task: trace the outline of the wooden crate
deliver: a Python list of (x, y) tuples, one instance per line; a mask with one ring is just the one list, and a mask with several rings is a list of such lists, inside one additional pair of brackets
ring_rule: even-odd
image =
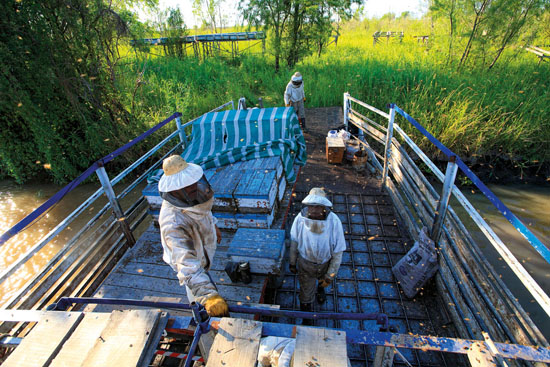
[(227, 253), (228, 258), (232, 261), (239, 262), (249, 261), (251, 272), (259, 274), (277, 274), (280, 272), (285, 250), (285, 230), (266, 229), (239, 228), (229, 246)]
[(342, 163), (344, 155), (346, 148), (345, 144), (342, 138), (326, 137), (326, 154), (327, 162), (335, 164), (336, 163)]

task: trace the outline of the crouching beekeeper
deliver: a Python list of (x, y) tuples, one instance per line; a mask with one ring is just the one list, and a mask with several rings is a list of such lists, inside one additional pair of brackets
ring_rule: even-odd
[(214, 283), (207, 272), (213, 260), (217, 244), (221, 242), (221, 235), (211, 211), (214, 192), (206, 179), (200, 166), (192, 163), (187, 163), (180, 155), (174, 155), (164, 160), (163, 165), (164, 174), (161, 178), (158, 185), (160, 195), (163, 200), (159, 217), (159, 221), (163, 251), (163, 260), (170, 265), (177, 274), (180, 284), (185, 285), (189, 302), (195, 301), (203, 305), (210, 316), (217, 317), (228, 316), (228, 306), (225, 300), (220, 296)]
[[(293, 273), (297, 273), (300, 286), (299, 298), (301, 311), (313, 311), (313, 304), (315, 297), (320, 305), (326, 301), (325, 288), (332, 283), (339, 269), (346, 246), (342, 224), (337, 215), (331, 212), (332, 203), (328, 200), (322, 188), (313, 188), (302, 202), (303, 208), (294, 220), (291, 230), (290, 269)], [(308, 320), (304, 320), (304, 324), (311, 324)]]
[(306, 100), (303, 83), (302, 76), (299, 72), (296, 72), (291, 78), (290, 82), (287, 85), (285, 90), (284, 97), (285, 106), (288, 107), (292, 106), (294, 108), (299, 120), (301, 126), (304, 131), (306, 130), (305, 110), (304, 103)]

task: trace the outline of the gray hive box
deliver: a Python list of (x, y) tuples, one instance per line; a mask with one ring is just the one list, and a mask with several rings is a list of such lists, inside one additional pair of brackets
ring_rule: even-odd
[(227, 252), (227, 255), (231, 261), (238, 262), (250, 262), (251, 273), (264, 274), (276, 274), (280, 273), (285, 249), (285, 230), (269, 229), (239, 228), (235, 234)]

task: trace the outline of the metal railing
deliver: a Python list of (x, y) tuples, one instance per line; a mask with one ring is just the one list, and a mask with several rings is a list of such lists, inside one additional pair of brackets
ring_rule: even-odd
[[(450, 312), (460, 333), (473, 338), (479, 338), (483, 332), (515, 342), (548, 345), (544, 337), (502, 280), (489, 263), (482, 252), (448, 202), (452, 194), (464, 208), (470, 217), (546, 313), (550, 316), (550, 299), (476, 210), (454, 183), (459, 168), (532, 245), (546, 261), (550, 263), (550, 251), (473, 173), (458, 156), (448, 149), (415, 120), (396, 105), (390, 105), (388, 114), (345, 93), (344, 98), (344, 122), (347, 128), (351, 123), (359, 128), (358, 139), (368, 146), (365, 136), (385, 150), (382, 155), (373, 149), (373, 165), (380, 171), (382, 178), (382, 188), (387, 190), (404, 222), (415, 240), (421, 226), (428, 226), (432, 237), (440, 247), (440, 271), (435, 279), (439, 288), (448, 290), (447, 302), (452, 305)], [(396, 114), (403, 117), (443, 152), (449, 158), (445, 174), (436, 166), (395, 121)], [(441, 193), (436, 192), (399, 140), (420, 158), (443, 185)], [(364, 115), (373, 113), (377, 117), (371, 118)], [(388, 124), (374, 121), (381, 118)], [(358, 106), (364, 108), (366, 112), (361, 113)], [(445, 298), (446, 292), (441, 292)]]
[[(88, 209), (94, 202), (105, 194), (108, 201), (48, 262), (40, 271), (2, 305), (6, 308), (20, 307), (25, 308), (35, 307), (39, 300), (45, 304), (47, 298), (53, 295), (63, 287), (59, 284), (64, 279), (69, 279), (79, 273), (78, 266), (85, 262), (88, 255), (107, 260), (106, 254), (110, 255), (111, 259), (116, 258), (123, 242), (125, 242), (125, 248), (130, 247), (136, 242), (132, 232), (146, 217), (146, 203), (142, 196), (125, 211), (121, 207), (120, 200), (127, 196), (141, 183), (145, 181), (150, 173), (159, 167), (163, 159), (187, 144), (188, 136), (185, 130), (196, 120), (181, 124), (181, 113), (174, 114), (120, 148), (92, 164), (85, 172), (0, 236), (0, 247), (13, 237), (26, 229), (75, 188), (95, 172), (98, 176), (102, 186), (7, 268), (0, 273), (0, 285), (7, 280)], [(106, 164), (174, 120), (178, 128), (111, 180), (105, 169)], [(127, 186), (120, 194), (116, 195), (112, 188), (152, 157), (162, 148), (168, 145), (178, 135), (179, 141)], [(94, 282), (94, 276), (81, 274), (80, 278), (90, 284)], [(232, 100), (209, 112), (214, 112), (229, 106), (235, 108)], [(100, 224), (100, 219), (110, 208), (114, 214)], [(75, 294), (80, 286), (76, 284), (67, 289), (70, 294)], [(105, 246), (103, 255), (99, 250), (100, 246)], [(97, 270), (95, 265), (91, 264), (89, 268)], [(109, 242), (106, 246), (102, 240)], [(40, 284), (40, 290), (35, 289)]]

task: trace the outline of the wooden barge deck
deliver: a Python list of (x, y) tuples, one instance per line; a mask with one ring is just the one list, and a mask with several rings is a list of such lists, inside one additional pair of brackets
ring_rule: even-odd
[[(325, 187), (334, 205), (334, 210), (343, 222), (347, 245), (342, 264), (334, 284), (327, 289), (327, 302), (318, 311), (349, 312), (382, 312), (388, 314), (391, 323), (398, 332), (425, 335), (456, 336), (452, 323), (446, 314), (444, 302), (437, 295), (434, 287), (428, 287), (424, 293), (412, 300), (405, 299), (391, 272), (391, 266), (404, 255), (412, 243), (399, 223), (390, 199), (380, 188), (380, 179), (363, 172), (355, 172), (350, 166), (327, 164), (325, 156), (324, 136), (329, 129), (342, 124), (341, 109), (337, 108), (308, 109), (308, 132), (306, 136), (308, 159), (306, 166), (302, 168), (294, 189), (290, 206), (288, 206), (292, 188), (288, 189), (272, 228), (290, 228), (294, 217), (301, 209), (300, 203), (311, 187)], [(173, 301), (187, 303), (184, 287), (180, 286), (174, 272), (162, 259), (162, 247), (158, 228), (152, 222), (134, 247), (129, 250), (99, 288), (93, 297)], [(222, 296), (232, 303), (280, 305), (282, 309), (300, 310), (297, 297), (299, 291), (297, 276), (288, 271), (288, 260), (284, 262), (284, 274), (280, 288), (268, 288), (268, 277), (253, 273), (253, 282), (247, 285), (240, 283), (233, 285), (224, 270), (227, 259), (226, 252), (235, 232), (223, 231), (222, 242), (218, 247), (210, 273)], [(403, 349), (402, 353), (413, 366), (449, 366), (462, 365), (455, 356), (432, 352), (419, 352)], [(349, 345), (348, 354), (353, 366), (371, 366), (374, 358), (374, 348)], [(347, 329), (379, 330), (374, 321), (333, 321), (318, 320), (318, 326)], [(120, 306), (88, 306), (87, 311), (109, 311)], [(282, 319), (278, 322), (300, 323), (300, 320)], [(289, 210), (285, 221), (285, 213), (287, 206)], [(241, 317), (245, 315), (231, 315)]]
[[(324, 138), (328, 130), (343, 124), (340, 107), (307, 110), (308, 131), (305, 135), (308, 155), (307, 164), (301, 170), (296, 184), (278, 195), (282, 199), (270, 228), (289, 230), (295, 216), (301, 208), (300, 202), (312, 187), (324, 187), (334, 205), (333, 210), (343, 222), (347, 246), (340, 269), (334, 283), (327, 288), (327, 301), (323, 306), (315, 305), (316, 311), (344, 313), (385, 313), (393, 332), (404, 335), (428, 335), (440, 337), (465, 337), (464, 328), (474, 327), (474, 322), (465, 316), (461, 325), (454, 323), (460, 305), (449, 302), (449, 294), (441, 294), (441, 285), (432, 280), (414, 299), (406, 299), (390, 269), (410, 248), (413, 242), (409, 236), (411, 223), (402, 223), (403, 213), (396, 213), (394, 189), (383, 190), (380, 178), (365, 171), (356, 173), (349, 165), (331, 165), (326, 162)], [(116, 361), (108, 356), (129, 354), (116, 360), (119, 366), (141, 365), (172, 366), (183, 365), (180, 360), (158, 355), (153, 359), (167, 322), (177, 322), (189, 335), (190, 312), (170, 310), (170, 317), (159, 310), (129, 310), (123, 306), (89, 305), (80, 312), (64, 313), (34, 313), (30, 319), (6, 316), (3, 321), (39, 321), (31, 332), (27, 328), (21, 335), (26, 337), (6, 365), (58, 365), (80, 365), (93, 366)], [(268, 330), (271, 323), (287, 324), (287, 334), (297, 338), (296, 353), (305, 366), (316, 365), (313, 361), (325, 361), (322, 366), (340, 366), (344, 358), (348, 357), (352, 366), (382, 366), (376, 345), (346, 342), (345, 332), (333, 329), (377, 331), (381, 328), (373, 321), (335, 320), (316, 320), (316, 329), (294, 326), (301, 321), (289, 318), (264, 317), (260, 320), (248, 320), (252, 315), (232, 314), (236, 319), (215, 320), (213, 328), (224, 329), (213, 342), (217, 349), (230, 352), (237, 348), (250, 357), (247, 362), (232, 363), (217, 357), (211, 359), (206, 366), (254, 366), (253, 354), (257, 352), (262, 321)], [(184, 287), (180, 286), (172, 269), (163, 262), (159, 231), (153, 220), (148, 217), (149, 224), (134, 246), (129, 248), (93, 293), (95, 298), (117, 298), (188, 303)], [(299, 310), (297, 276), (289, 272), (286, 256), (279, 276), (254, 274), (250, 284), (232, 283), (225, 271), (229, 248), (236, 232), (227, 229), (222, 231), (222, 242), (218, 247), (210, 273), (222, 296), (232, 304), (251, 304), (285, 310)], [(468, 360), (463, 353), (442, 353), (445, 347), (436, 345), (432, 348), (398, 348), (398, 354), (388, 366), (468, 366)], [(485, 349), (489, 342), (476, 346), (467, 341), (464, 347), (476, 355), (469, 362), (477, 360), (480, 366), (497, 366), (493, 361), (484, 361), (485, 357), (493, 355)], [(38, 342), (50, 336), (44, 321), (65, 326), (54, 333), (49, 343)], [(326, 339), (338, 340), (338, 348), (329, 348)], [(252, 340), (253, 348), (244, 348), (240, 340)], [(116, 341), (136, 339), (136, 344), (122, 345)], [(29, 352), (37, 353), (36, 364), (30, 363)], [(205, 357), (210, 349), (203, 343), (201, 352)], [(523, 334), (513, 329), (518, 340), (523, 341)], [(165, 343), (165, 351), (172, 351), (170, 343)], [(184, 352), (185, 348), (175, 346), (176, 351)], [(514, 367), (525, 362), (510, 362)], [(460, 280), (460, 272), (452, 277)], [(136, 317), (144, 322), (135, 324)], [(494, 342), (508, 342), (503, 338)], [(468, 290), (459, 289), (467, 295)]]

